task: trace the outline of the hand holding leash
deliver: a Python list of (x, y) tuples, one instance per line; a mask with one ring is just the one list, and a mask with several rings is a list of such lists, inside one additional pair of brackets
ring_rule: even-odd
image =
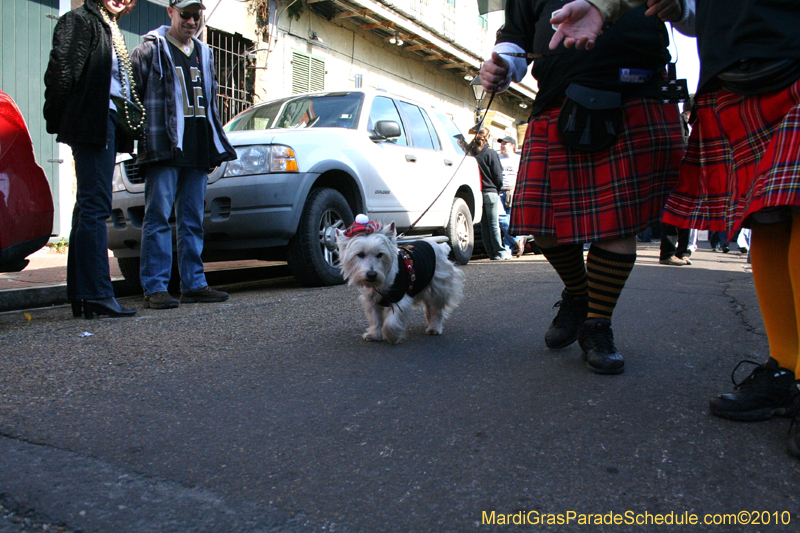
[(494, 94), (500, 86), (506, 85), (511, 74), (509, 63), (499, 54), (492, 51), (491, 58), (485, 61), (482, 66), (479, 74), (483, 88), (488, 93)]

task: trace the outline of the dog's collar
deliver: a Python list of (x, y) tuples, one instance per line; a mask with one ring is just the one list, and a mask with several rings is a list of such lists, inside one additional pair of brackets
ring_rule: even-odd
[(408, 283), (407, 292), (411, 292), (414, 286), (414, 282), (416, 281), (416, 277), (413, 258), (411, 256), (405, 248), (400, 248), (399, 251), (402, 261), (408, 275)]
[(413, 259), (409, 253), (405, 248), (400, 247), (397, 256), (399, 269), (394, 281), (388, 292), (384, 293), (378, 293), (381, 297), (377, 304), (384, 307), (390, 307), (400, 301), (407, 294), (412, 292), (416, 278)]

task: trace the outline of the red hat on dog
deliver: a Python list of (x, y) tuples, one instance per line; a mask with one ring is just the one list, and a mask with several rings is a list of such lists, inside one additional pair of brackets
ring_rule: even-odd
[(360, 214), (355, 217), (354, 223), (345, 231), (345, 237), (353, 237), (360, 234), (364, 234), (366, 235), (371, 234), (381, 229), (382, 225), (377, 222), (370, 221), (368, 217), (364, 214)]

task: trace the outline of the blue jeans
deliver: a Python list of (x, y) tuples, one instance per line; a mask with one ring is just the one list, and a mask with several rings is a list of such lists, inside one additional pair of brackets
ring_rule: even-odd
[(727, 233), (726, 231), (713, 231), (709, 233), (709, 244), (711, 245), (712, 249), (717, 248), (721, 248), (725, 246), (728, 246)]
[(169, 221), (174, 202), (177, 224), (177, 245), (178, 267), (181, 279), (180, 288), (181, 292), (197, 291), (207, 286), (201, 255), (203, 248), (203, 217), (208, 173), (203, 169), (154, 165), (147, 168), (145, 182), (145, 213), (142, 230), (142, 244), (140, 274), (142, 285), (146, 295), (167, 290), (172, 268), (172, 231)]
[(503, 246), (501, 232), (499, 224), (500, 201), (499, 196), (496, 192), (483, 192), (483, 215), (481, 221), (481, 226), (482, 240), (486, 251), (490, 258), (498, 258), (507, 254)]
[(509, 252), (513, 252), (516, 245), (516, 239), (510, 235), (509, 231), (510, 225), (510, 214), (503, 214), (498, 217), (502, 238), (503, 245), (505, 250)]
[(88, 299), (93, 300), (114, 297), (110, 274), (108, 253), (106, 219), (111, 215), (112, 183), (116, 154), (116, 140), (117, 114), (113, 111), (109, 113), (107, 144), (104, 146), (76, 143), (71, 144), (75, 166), (77, 185), (76, 201), (74, 205), (67, 260), (67, 296), (70, 301)]
[(503, 207), (502, 214), (499, 215), (499, 225), (501, 232), (504, 248), (511, 253), (513, 252), (516, 246), (516, 238), (510, 234), (509, 230), (510, 226), (510, 210), (505, 208), (505, 204), (507, 206), (506, 197), (511, 191), (502, 190), (499, 194), (500, 202)]

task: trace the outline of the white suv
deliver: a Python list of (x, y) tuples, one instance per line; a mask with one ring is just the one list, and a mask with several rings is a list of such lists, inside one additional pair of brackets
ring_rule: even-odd
[[(449, 117), (432, 107), (381, 91), (354, 90), (301, 94), (254, 106), (235, 117), (224, 127), (239, 159), (223, 164), (209, 174), (204, 221), (205, 240), (203, 257), (206, 262), (246, 259), (287, 260), (293, 274), (307, 286), (342, 284), (335, 241), (335, 229), (349, 226), (357, 213), (365, 213), (373, 220), (396, 223), (399, 231), (405, 230), (430, 207), (408, 235), (434, 235), (450, 242), (455, 262), (466, 265), (472, 254), (474, 238), (473, 223), (479, 222), (482, 210), (479, 169), (473, 157), (464, 157), (463, 136)], [(139, 261), (144, 203), (144, 183), (133, 160), (119, 162), (115, 171), (112, 217), (108, 221), (109, 246), (118, 260), (122, 272), (128, 282), (139, 287)]]

